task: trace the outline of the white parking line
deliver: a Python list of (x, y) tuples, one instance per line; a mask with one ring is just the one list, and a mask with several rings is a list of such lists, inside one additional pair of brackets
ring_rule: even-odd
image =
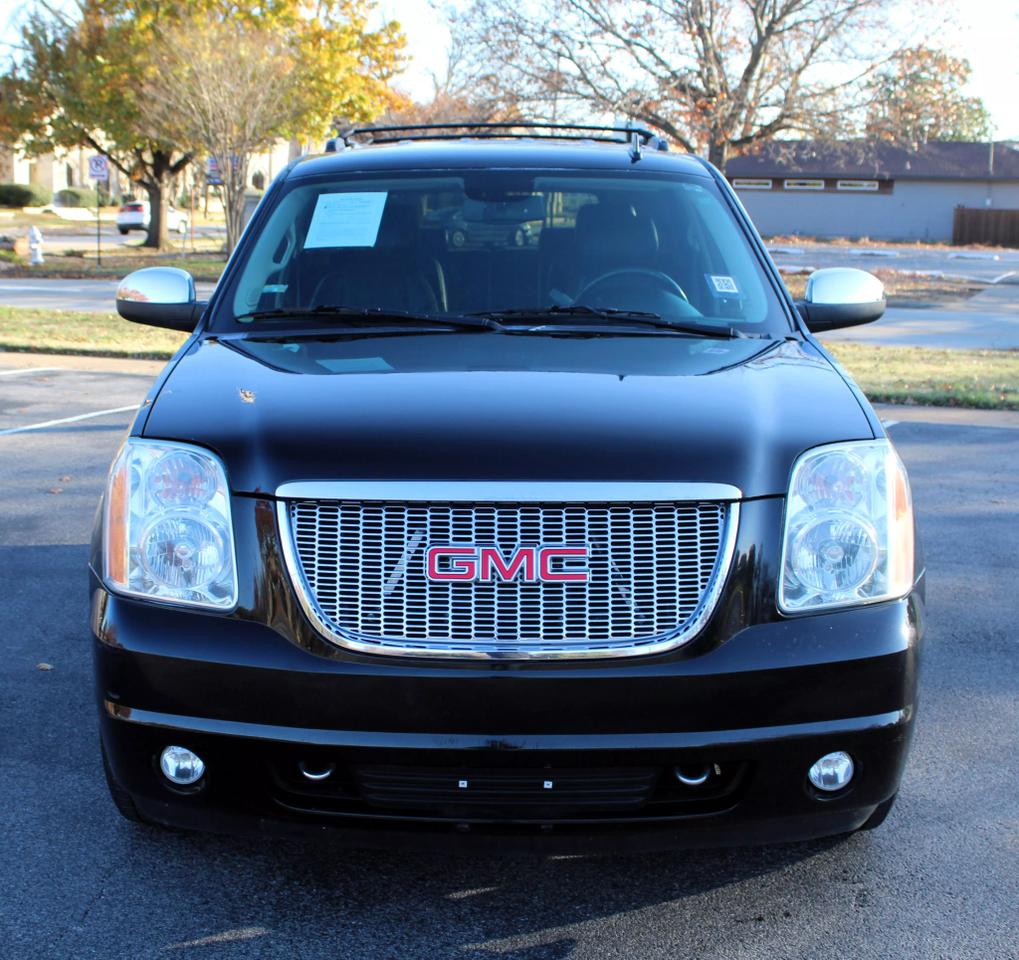
[(131, 405), (117, 408), (113, 408), (34, 424), (25, 426), (0, 430), (0, 436), (8, 435), (37, 430), (46, 428), (129, 411), (134, 411), (138, 409), (138, 405)]
[(41, 367), (39, 368), (29, 368), (0, 371), (0, 377), (34, 374), (46, 372), (56, 372), (66, 369), (57, 367)]
[(885, 429), (890, 428), (898, 424), (901, 421), (895, 420), (883, 420), (882, 423)]

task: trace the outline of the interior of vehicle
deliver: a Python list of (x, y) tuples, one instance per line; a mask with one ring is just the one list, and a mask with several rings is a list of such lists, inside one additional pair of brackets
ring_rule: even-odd
[(775, 310), (774, 297), (733, 215), (711, 183), (661, 177), (597, 178), (481, 171), (453, 177), (393, 176), (390, 180), (299, 182), (279, 201), (233, 286), (233, 317), (244, 318), (255, 312), (336, 306), (450, 315), (582, 304), (598, 309), (651, 311), (667, 318), (694, 318), (728, 324), (760, 324)]

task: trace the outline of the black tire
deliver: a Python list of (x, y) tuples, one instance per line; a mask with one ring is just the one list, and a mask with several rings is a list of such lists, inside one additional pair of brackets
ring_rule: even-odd
[(111, 798), (119, 813), (128, 821), (141, 824), (145, 822), (139, 813), (130, 794), (114, 780), (104, 746), (101, 745), (103, 769)]
[(884, 822), (892, 808), (897, 797), (897, 792), (877, 806), (874, 811), (868, 819), (859, 829), (861, 831), (867, 831), (876, 829)]
[(127, 235), (129, 231), (128, 228), (118, 227), (118, 230), (121, 235)]

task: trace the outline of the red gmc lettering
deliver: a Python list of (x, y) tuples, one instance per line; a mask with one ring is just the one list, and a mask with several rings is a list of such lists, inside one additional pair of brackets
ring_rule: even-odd
[(546, 547), (540, 549), (540, 580), (548, 582), (589, 582), (589, 570), (585, 568), (567, 568), (554, 571), (551, 566), (553, 560), (559, 558), (565, 559), (572, 558), (587, 558), (588, 552), (587, 547), (567, 548)]
[(426, 571), (429, 580), (443, 582), (492, 582), (498, 580), (505, 582), (517, 580), (532, 583), (536, 582), (587, 583), (591, 573), (586, 567), (563, 564), (588, 558), (588, 547), (540, 547), (522, 546), (515, 548), (507, 557), (498, 547), (467, 545), (451, 546), (430, 546), (426, 552)]
[(523, 579), (527, 581), (535, 581), (535, 548), (519, 547), (513, 552), (507, 563), (500, 550), (494, 547), (482, 547), (480, 551), (480, 569), (479, 578), (482, 582), (495, 579), (494, 574), (498, 574), (499, 578), (505, 581), (510, 581), (516, 578), (522, 568), (524, 572)]
[[(427, 549), (427, 574), (429, 579), (441, 581), (474, 581), (477, 576), (477, 552), (475, 547), (434, 546)], [(450, 561), (445, 568), (440, 569), (439, 563), (442, 558), (446, 558)]]

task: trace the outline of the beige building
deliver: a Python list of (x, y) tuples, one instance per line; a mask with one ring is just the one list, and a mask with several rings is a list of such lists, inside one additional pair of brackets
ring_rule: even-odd
[[(16, 148), (0, 144), (0, 183), (36, 184), (55, 192), (70, 187), (91, 187), (95, 185), (88, 175), (88, 158), (95, 152), (89, 148), (74, 148), (34, 157), (27, 156)], [(249, 168), (249, 188), (258, 191), (266, 189), (276, 175), (307, 147), (296, 141), (280, 140), (268, 151), (252, 158)], [(122, 174), (110, 165), (110, 189), (114, 197), (132, 193), (132, 186)], [(187, 189), (196, 181), (201, 181), (205, 173), (205, 163), (196, 161), (185, 170), (180, 185), (181, 190)]]
[[(31, 157), (10, 146), (0, 145), (0, 182), (39, 185), (55, 193), (68, 187), (95, 186), (88, 176), (88, 157), (93, 151), (83, 148), (74, 148)], [(117, 170), (111, 170), (111, 187), (114, 193), (119, 193), (122, 178)]]

